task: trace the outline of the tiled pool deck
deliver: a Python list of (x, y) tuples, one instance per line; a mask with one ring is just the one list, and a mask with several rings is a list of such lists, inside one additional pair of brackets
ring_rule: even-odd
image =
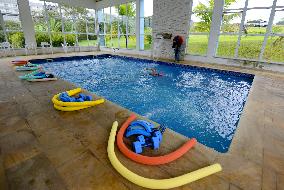
[[(101, 189), (144, 189), (129, 182), (117, 173), (112, 167), (107, 157), (106, 146), (113, 120), (118, 120), (120, 124), (129, 116), (129, 111), (108, 101), (102, 105), (77, 112), (64, 113), (54, 110), (51, 100), (52, 96), (56, 93), (71, 89), (76, 86), (62, 80), (44, 83), (30, 83), (26, 81), (20, 81), (17, 76), (21, 74), (14, 71), (8, 62), (14, 58), (0, 59), (0, 188), (1, 189), (17, 189), (21, 190), (34, 189), (74, 189), (78, 190)], [(213, 68), (233, 70), (255, 74), (255, 78), (238, 127), (228, 153), (221, 154), (200, 144), (176, 161), (162, 166), (146, 166), (137, 164), (127, 159), (116, 150), (118, 157), (124, 165), (131, 170), (146, 177), (155, 178), (167, 178), (177, 176), (217, 162), (223, 166), (224, 171), (176, 189), (209, 190), (213, 189), (220, 190), (245, 190), (250, 189), (277, 190), (284, 189), (284, 74), (264, 71), (226, 66), (184, 62), (185, 64), (200, 65)], [(186, 138), (168, 130), (164, 135), (164, 139), (159, 153), (164, 154), (175, 149), (185, 142)], [(66, 56), (61, 53), (53, 56)], [(51, 55), (35, 57), (53, 57)]]

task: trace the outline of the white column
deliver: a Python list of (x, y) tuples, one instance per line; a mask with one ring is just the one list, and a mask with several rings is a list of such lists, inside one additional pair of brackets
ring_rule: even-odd
[(140, 50), (144, 50), (144, 36), (145, 38), (144, 33), (144, 0), (140, 0), (140, 15), (139, 30), (140, 34), (139, 41), (140, 46), (139, 47)]
[(144, 0), (136, 0), (136, 49), (139, 50), (144, 50)]
[(218, 44), (218, 39), (221, 25), (222, 21), (223, 8), (224, 4), (224, 0), (214, 0), (214, 7), (211, 21), (212, 20), (210, 28), (210, 32), (209, 37), (207, 55), (209, 57), (213, 57), (215, 56)]
[(19, 10), (19, 14), (21, 22), (21, 25), (24, 33), (25, 41), (26, 44), (36, 44), (35, 34), (34, 25), (32, 18), (28, 0), (17, 0), (17, 2)]

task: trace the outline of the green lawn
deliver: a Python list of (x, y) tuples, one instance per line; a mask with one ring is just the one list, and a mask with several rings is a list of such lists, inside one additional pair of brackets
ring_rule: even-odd
[[(258, 59), (261, 49), (264, 37), (262, 36), (247, 36), (243, 35), (241, 39), (238, 55), (239, 54), (238, 58)], [(268, 40), (267, 45), (265, 49), (263, 58), (267, 61), (280, 62), (284, 62), (284, 38), (276, 37), (270, 37)], [(234, 57), (236, 45), (237, 45), (238, 35), (220, 35), (219, 40), (217, 51), (216, 55), (222, 57)], [(191, 54), (202, 55), (206, 55), (207, 51), (208, 41), (208, 35), (191, 35), (188, 40), (187, 53)], [(126, 48), (126, 41), (124, 36), (121, 36), (119, 41), (117, 37), (112, 38), (112, 45), (109, 37), (106, 41), (106, 47), (115, 47)], [(248, 27), (248, 33), (265, 33), (265, 28), (253, 27)], [(136, 40), (135, 36), (129, 36), (128, 47), (130, 49), (136, 49)], [(80, 46), (88, 46), (88, 40), (83, 40), (78, 42)], [(151, 49), (151, 45), (145, 39), (145, 50)], [(97, 40), (89, 40), (89, 45), (96, 45)], [(284, 27), (276, 28), (279, 32), (284, 32)]]
[[(120, 42), (120, 48), (126, 48), (126, 41), (125, 37), (120, 37), (120, 40), (117, 39), (119, 38), (112, 38), (112, 43), (111, 45), (111, 40), (109, 39), (106, 40), (106, 45), (107, 47), (111, 47), (118, 48)], [(131, 49), (135, 49), (136, 47), (136, 38), (132, 37), (130, 37), (128, 43), (128, 48)], [(86, 40), (81, 40), (80, 42), (79, 40), (79, 45), (82, 46), (88, 46), (88, 41)], [(151, 49), (151, 44), (145, 42), (144, 46), (144, 50), (146, 50)], [(97, 44), (97, 40), (89, 40), (90, 45), (92, 45), (92, 46)]]
[[(239, 54), (239, 58), (258, 59), (259, 54), (261, 50), (262, 44), (264, 37), (262, 36), (243, 36), (240, 41)], [(263, 58), (268, 61), (279, 62), (284, 62), (284, 39), (280, 40), (280, 37), (270, 37), (266, 46)], [(236, 35), (220, 35), (219, 40), (217, 52), (217, 56), (226, 57), (233, 57), (235, 53), (235, 49), (237, 44), (238, 36)], [(207, 52), (208, 40), (208, 36), (204, 35), (192, 35), (189, 39), (188, 46), (187, 50), (189, 54), (205, 55)]]

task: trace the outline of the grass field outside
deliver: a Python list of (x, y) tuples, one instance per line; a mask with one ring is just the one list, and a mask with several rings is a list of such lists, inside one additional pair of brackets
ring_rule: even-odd
[[(126, 40), (124, 36), (122, 36), (119, 41), (117, 37), (113, 37), (112, 39), (112, 43), (111, 45), (111, 40), (107, 38), (106, 42), (106, 46), (109, 47), (118, 48), (120, 44), (120, 48), (126, 48)], [(80, 42), (79, 40), (79, 45), (82, 46), (86, 46), (90, 45), (91, 46), (95, 46), (97, 44), (97, 40), (89, 40), (89, 42), (88, 44), (88, 40), (81, 40)], [(128, 42), (128, 49), (136, 49), (136, 40), (135, 36), (130, 36)], [(144, 43), (144, 50), (148, 50), (151, 49), (151, 44), (149, 44), (146, 40)]]
[[(238, 52), (238, 58), (251, 59), (257, 60), (261, 51), (262, 44), (265, 36), (250, 36), (249, 34), (262, 34), (264, 35), (266, 31), (266, 27), (250, 27), (246, 30), (248, 30), (248, 35), (244, 35), (241, 37), (240, 46)], [(284, 37), (269, 37), (265, 49), (263, 57), (264, 60), (270, 62), (284, 62)], [(220, 57), (233, 58), (235, 54), (235, 49), (237, 45), (238, 35), (222, 35), (222, 33), (219, 37), (218, 47), (217, 49), (216, 56)], [(187, 54), (198, 55), (206, 55), (208, 46), (208, 35), (190, 35), (188, 40), (187, 49)], [(106, 46), (116, 48), (126, 48), (126, 40), (124, 36), (120, 36), (120, 41), (117, 36), (113, 36), (111, 44), (110, 37), (106, 38)], [(80, 46), (94, 46), (97, 44), (97, 40), (82, 40), (78, 42)], [(129, 36), (128, 45), (128, 49), (136, 49), (136, 36)], [(271, 28), (274, 33), (284, 33), (284, 26), (279, 26)], [(144, 49), (147, 50), (151, 49), (151, 44), (145, 39), (144, 45)]]
[[(264, 38), (263, 36), (245, 36), (245, 35), (241, 37), (240, 45), (238, 53), (238, 58), (254, 59), (258, 59), (261, 49)], [(263, 59), (267, 61), (276, 62), (284, 62), (284, 39), (280, 40), (280, 37), (269, 37), (268, 40), (267, 45), (264, 52)], [(219, 57), (234, 57), (236, 45), (237, 45), (238, 35), (219, 35), (219, 41), (216, 55)], [(208, 35), (193, 35), (189, 37), (187, 49), (187, 53), (197, 55), (204, 55), (207, 53), (208, 41)]]

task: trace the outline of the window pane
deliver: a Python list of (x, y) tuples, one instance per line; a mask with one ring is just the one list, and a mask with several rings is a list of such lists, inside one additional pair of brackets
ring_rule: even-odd
[(46, 10), (48, 14), (49, 17), (60, 17), (59, 7), (57, 3), (53, 3), (49, 2), (46, 1)]
[(100, 46), (104, 46), (102, 47), (106, 46), (106, 41), (104, 40), (106, 40), (104, 35), (99, 35), (98, 41), (99, 39)]
[(118, 48), (119, 47), (119, 43), (118, 36), (116, 35), (112, 35), (112, 42), (111, 47)]
[(36, 42), (38, 47), (41, 47), (41, 42), (45, 42), (49, 44), (50, 44), (50, 38), (48, 34), (49, 33), (43, 32), (36, 32), (36, 37), (35, 35), (36, 39)]
[(105, 30), (106, 34), (111, 34), (111, 30), (110, 17), (110, 7), (106, 8), (104, 8), (104, 16), (105, 26)]
[(107, 47), (111, 47), (111, 35), (105, 35), (105, 46)]
[[(87, 9), (87, 17), (90, 19), (94, 19), (95, 21), (96, 13), (95, 15), (95, 10), (93, 9)], [(89, 19), (88, 21), (90, 21)]]
[(106, 34), (110, 35), (111, 33), (111, 24), (109, 23), (105, 23), (105, 28), (106, 32), (105, 30)]
[(234, 12), (224, 13), (223, 16), (221, 31), (223, 34), (223, 32), (228, 33), (238, 33), (241, 22), (242, 13), (240, 11), (236, 11)]
[(116, 7), (111, 7), (111, 22), (112, 32), (111, 30), (112, 35), (117, 35), (118, 33), (118, 8)]
[(38, 32), (47, 32), (48, 30), (47, 23), (46, 23), (44, 7), (44, 2), (39, 0), (30, 0), (29, 3), (32, 17), (34, 25), (35, 31)]
[(256, 0), (249, 0), (248, 4), (248, 8), (255, 7), (269, 7), (273, 5), (273, 0), (266, 0), (262, 1)]
[(5, 24), (6, 30), (17, 31), (21, 30), (21, 23), (19, 17), (20, 16), (8, 15), (3, 15), (4, 22)]
[(62, 44), (64, 44), (64, 38), (63, 33), (51, 33), (52, 45), (54, 47), (62, 47)]
[(64, 20), (64, 31), (70, 33), (75, 33), (75, 25), (72, 20)]
[(152, 43), (152, 26), (153, 8), (153, 0), (144, 0), (144, 49), (147, 50), (151, 49)]
[(220, 35), (219, 38), (217, 53), (217, 56), (224, 57), (234, 57), (236, 45), (237, 45), (238, 35)]
[(136, 28), (135, 29), (136, 25), (136, 21), (134, 17), (129, 17), (128, 20), (128, 34), (135, 34)]
[(144, 49), (147, 50), (151, 49), (152, 45), (152, 35), (144, 35)]
[(19, 14), (17, 3), (17, 1), (13, 0), (14, 1), (8, 0), (4, 0), (4, 1), (2, 0), (0, 5), (1, 13), (7, 13), (17, 15)]
[(104, 23), (102, 22), (100, 23), (99, 24), (99, 32), (100, 34), (104, 34)]
[(128, 36), (128, 49), (136, 49), (136, 36), (135, 35), (132, 35)]
[(87, 23), (88, 29), (88, 33), (95, 33), (96, 32), (95, 29), (95, 22), (89, 22)]
[(195, 55), (205, 55), (207, 52), (208, 40), (209, 36), (207, 35), (190, 35), (188, 41), (187, 53)]
[(242, 36), (241, 38), (239, 50), (239, 57), (242, 58), (254, 59), (258, 59), (261, 49), (264, 38), (263, 36)]
[(136, 24), (136, 5), (133, 1), (132, 3), (128, 3), (127, 6), (127, 14), (126, 14), (128, 17), (128, 34), (135, 34)]
[(284, 34), (284, 10), (282, 11), (277, 11), (276, 10), (275, 15), (272, 28), (272, 32), (275, 33), (280, 34)]
[(191, 15), (190, 28), (190, 32), (209, 32), (210, 30), (211, 21), (211, 17), (213, 13), (214, 1), (196, 0), (194, 1), (193, 2), (193, 12), (195, 12)]
[(79, 46), (89, 46), (87, 38), (87, 34), (79, 34), (78, 36), (78, 40)]
[(190, 26), (190, 32), (209, 32), (210, 30), (211, 21), (206, 21), (201, 18), (206, 17), (213, 14), (209, 12), (205, 12), (207, 13), (193, 13), (191, 17)]
[(81, 19), (77, 21), (76, 24), (76, 28), (78, 33), (86, 33), (86, 21), (82, 19)]
[(238, 0), (234, 2), (233, 2), (225, 8), (232, 9), (238, 9), (246, 7), (245, 6), (245, 1), (247, 0)]
[(278, 0), (276, 4), (278, 6), (284, 6), (284, 1), (282, 0)]
[(5, 42), (5, 40), (6, 42), (4, 33), (1, 29), (0, 34), (0, 42)]
[(121, 16), (120, 27), (120, 33), (122, 34), (126, 34), (126, 30), (127, 20), (127, 16)]
[(127, 47), (126, 44), (126, 36), (125, 35), (121, 35), (120, 38), (120, 43), (119, 41), (120, 45), (120, 48), (126, 48)]
[(264, 59), (268, 61), (277, 62), (284, 62), (284, 37), (282, 36), (274, 36), (276, 37), (272, 37), (268, 38), (267, 45), (265, 49), (264, 55)]
[(46, 21), (45, 22), (45, 17), (43, 16), (34, 16), (33, 19), (35, 31), (40, 32), (46, 32), (48, 31), (48, 27)]
[(61, 18), (50, 17), (49, 19), (50, 29), (51, 32), (61, 32), (62, 30), (62, 23)]
[(75, 46), (76, 42), (76, 35), (74, 34), (65, 34), (65, 36), (66, 42), (68, 46)]
[(264, 34), (266, 33), (266, 29), (270, 15), (271, 9), (251, 9), (253, 10), (248, 10), (246, 14), (246, 28), (245, 33), (248, 34)]
[(202, 4), (207, 7), (209, 6), (209, 1), (207, 0), (193, 0), (193, 6), (192, 10), (195, 10)]
[(23, 32), (10, 32), (8, 33), (7, 34), (8, 39), (9, 43), (13, 46), (11, 47), (18, 48), (24, 48), (25, 44), (25, 41)]
[(97, 46), (97, 36), (95, 35), (88, 35), (89, 41), (89, 46)]
[(69, 20), (73, 20), (76, 15), (72, 13), (74, 12), (74, 9), (73, 8), (66, 4), (61, 4), (61, 9), (62, 15), (65, 19)]

